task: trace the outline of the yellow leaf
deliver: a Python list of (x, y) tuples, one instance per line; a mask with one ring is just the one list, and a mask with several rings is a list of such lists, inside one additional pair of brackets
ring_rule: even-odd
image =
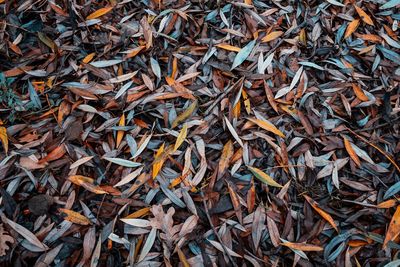
[(346, 39), (347, 38), (351, 36), (357, 29), (360, 23), (360, 20), (358, 19), (356, 19), (352, 21), (347, 27), (344, 38)]
[(239, 100), (234, 107), (233, 110), (233, 115), (236, 119), (239, 118), (241, 111), (241, 103)]
[(283, 138), (286, 136), (279, 130), (279, 129), (275, 127), (272, 123), (257, 119), (249, 118), (247, 118), (251, 121), (256, 124), (261, 128), (265, 130), (273, 133)]
[(177, 246), (177, 250), (179, 259), (182, 264), (183, 267), (190, 267), (190, 265), (187, 260), (185, 255), (179, 247), (180, 246)]
[(87, 64), (93, 59), (96, 54), (95, 53), (91, 53), (87, 55), (82, 61), (83, 63)]
[(181, 131), (178, 136), (174, 147), (174, 151), (176, 151), (181, 145), (184, 141), (187, 135), (187, 131), (188, 127), (186, 123), (183, 126)]
[(360, 160), (358, 156), (355, 152), (351, 145), (350, 141), (346, 138), (344, 138), (344, 144), (347, 152), (352, 159), (358, 167), (359, 165), (360, 167), (361, 163)]
[(323, 217), (338, 233), (339, 231), (336, 224), (331, 216), (326, 212), (319, 207), (319, 204), (308, 196), (304, 195), (304, 197), (306, 200), (318, 214), (322, 217)]
[(364, 10), (359, 7), (355, 5), (354, 4), (355, 9), (360, 17), (365, 23), (370, 25), (373, 26), (374, 26), (373, 22), (371, 18)]
[(306, 32), (304, 28), (302, 28), (299, 35), (299, 41), (304, 45), (308, 44), (307, 43), (306, 36)]
[(8, 151), (8, 139), (7, 132), (5, 127), (0, 127), (0, 139), (2, 143), (4, 149), (7, 155)]
[[(124, 136), (124, 131), (119, 130), (117, 133), (116, 146), (118, 148)], [(125, 126), (125, 116), (123, 113), (122, 115), (119, 122), (119, 126)]]
[(293, 249), (304, 251), (323, 251), (323, 247), (315, 245), (303, 243), (284, 242), (283, 242), (281, 245), (286, 246)]
[(114, 8), (112, 7), (104, 7), (106, 8), (101, 8), (92, 13), (86, 17), (86, 21), (87, 20), (95, 19), (104, 15), (109, 12)]
[(272, 179), (272, 177), (271, 177), (265, 173), (261, 170), (257, 168), (249, 166), (247, 166), (249, 169), (253, 174), (256, 178), (265, 183), (271, 186), (276, 187), (284, 187)]
[(165, 145), (165, 143), (163, 143), (157, 151), (155, 157), (155, 159), (153, 165), (152, 174), (152, 178), (155, 179), (155, 178), (158, 174), (162, 167), (165, 160), (165, 159), (163, 156), (164, 149)]
[(231, 159), (234, 153), (234, 148), (231, 140), (230, 140), (224, 145), (223, 149), (220, 161), (219, 160), (218, 173), (218, 177), (221, 177), (229, 165)]
[(369, 101), (369, 98), (368, 98), (360, 87), (360, 86), (354, 83), (352, 84), (353, 90), (358, 99), (362, 101)]
[(191, 105), (174, 120), (172, 124), (172, 128), (174, 128), (191, 116), (195, 109), (196, 109), (197, 105), (197, 100), (195, 100)]
[(241, 48), (230, 45), (225, 43), (220, 43), (222, 44), (217, 44), (216, 47), (230, 51), (237, 52), (238, 52), (242, 49)]
[(59, 211), (67, 215), (64, 219), (73, 223), (81, 225), (87, 225), (91, 224), (90, 220), (84, 216), (79, 213), (68, 209), (60, 208)]
[(276, 39), (282, 35), (283, 35), (283, 31), (274, 31), (276, 32), (272, 32), (266, 35), (261, 41), (264, 42), (268, 42), (272, 41)]
[(383, 248), (385, 248), (388, 242), (394, 240), (400, 233), (400, 206), (398, 206), (392, 218), (387, 231), (384, 242), (383, 243)]

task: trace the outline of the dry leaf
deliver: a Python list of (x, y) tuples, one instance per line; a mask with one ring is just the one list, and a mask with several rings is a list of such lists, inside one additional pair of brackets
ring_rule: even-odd
[(338, 232), (339, 232), (338, 228), (332, 217), (326, 212), (319, 207), (319, 204), (308, 196), (304, 195), (304, 197), (306, 200), (318, 214), (322, 217)]

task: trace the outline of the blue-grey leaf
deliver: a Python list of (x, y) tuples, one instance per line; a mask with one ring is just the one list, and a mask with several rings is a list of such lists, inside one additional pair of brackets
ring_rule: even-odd
[(384, 200), (385, 200), (396, 194), (400, 191), (400, 181), (394, 184), (385, 192), (384, 196)]
[(42, 107), (40, 99), (35, 89), (29, 80), (28, 81), (28, 87), (30, 99), (33, 104), (35, 108), (41, 109)]
[(391, 0), (387, 2), (383, 5), (378, 8), (380, 9), (387, 9), (397, 7), (395, 6), (400, 5), (400, 0)]
[(254, 40), (250, 42), (244, 47), (239, 51), (235, 58), (232, 66), (231, 69), (232, 70), (239, 66), (240, 65), (245, 61), (252, 51), (256, 43), (256, 40)]

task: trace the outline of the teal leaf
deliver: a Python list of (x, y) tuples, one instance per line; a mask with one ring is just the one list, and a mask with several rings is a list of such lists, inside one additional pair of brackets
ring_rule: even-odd
[(239, 51), (235, 58), (232, 66), (231, 69), (232, 70), (239, 66), (240, 65), (245, 61), (252, 51), (256, 43), (256, 40), (254, 40), (250, 42), (244, 47)]

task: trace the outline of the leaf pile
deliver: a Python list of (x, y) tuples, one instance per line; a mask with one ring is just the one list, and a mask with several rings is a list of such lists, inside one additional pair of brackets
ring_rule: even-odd
[(119, 1), (0, 0), (0, 262), (14, 266), (380, 266), (398, 266), (400, 222), (400, 169), (398, 161), (400, 157), (400, 42), (399, 38), (400, 0), (349, 1), (341, 0), (311, 1), (262, 1), (256, 0), (220, 1), (123, 0)]

